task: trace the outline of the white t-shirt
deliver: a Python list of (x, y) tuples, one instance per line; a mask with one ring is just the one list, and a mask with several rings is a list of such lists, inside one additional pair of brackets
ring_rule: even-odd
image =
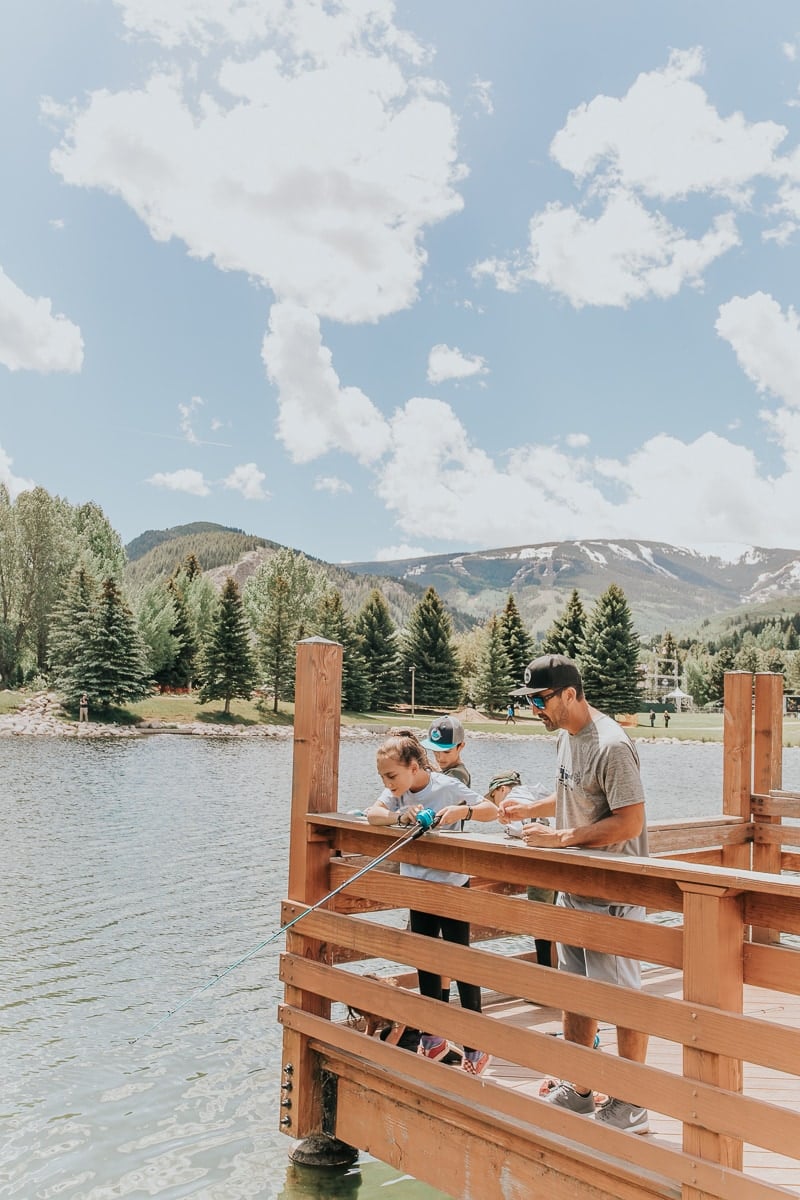
[[(415, 792), (408, 791), (396, 798), (389, 789), (384, 789), (377, 799), (377, 803), (382, 803), (390, 812), (396, 812), (406, 807), (419, 805), (437, 812), (451, 805), (465, 804), (476, 808), (483, 798), (454, 777), (433, 771), (427, 784), (422, 790)], [(469, 879), (469, 875), (439, 869), (400, 862), (400, 875), (462, 887)], [(462, 823), (456, 822), (436, 827), (440, 829), (458, 830)]]

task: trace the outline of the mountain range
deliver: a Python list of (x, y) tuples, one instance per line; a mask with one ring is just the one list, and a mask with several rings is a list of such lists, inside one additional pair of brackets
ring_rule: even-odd
[[(800, 550), (741, 546), (680, 547), (647, 540), (582, 539), (397, 560), (328, 564), (315, 560), (342, 593), (345, 606), (352, 611), (359, 608), (371, 587), (380, 586), (400, 624), (428, 586), (434, 587), (452, 615), (457, 630), (482, 622), (502, 609), (512, 592), (524, 621), (534, 634), (543, 634), (563, 608), (572, 590), (576, 588), (587, 607), (614, 582), (625, 591), (637, 630), (646, 637), (671, 629), (675, 634), (691, 631), (710, 618), (745, 608), (768, 606), (768, 602), (800, 600)], [(223, 527), (206, 524), (144, 533), (127, 547), (137, 582), (165, 571), (171, 549), (177, 565), (191, 540), (193, 550), (218, 586), (231, 573), (241, 585), (277, 547), (277, 543)], [(229, 562), (219, 562), (220, 534), (225, 533)], [(216, 548), (214, 555), (204, 562), (203, 545)]]

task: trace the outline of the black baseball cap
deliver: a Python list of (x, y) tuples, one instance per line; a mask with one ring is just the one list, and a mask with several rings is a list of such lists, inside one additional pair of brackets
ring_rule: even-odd
[(579, 694), (583, 688), (581, 675), (574, 661), (564, 655), (554, 654), (539, 657), (530, 662), (524, 671), (524, 681), (529, 692), (533, 694), (573, 686)]

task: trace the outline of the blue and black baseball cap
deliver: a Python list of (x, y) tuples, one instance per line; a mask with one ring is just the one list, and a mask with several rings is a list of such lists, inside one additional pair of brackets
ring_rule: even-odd
[(421, 745), (426, 749), (434, 751), (444, 751), (451, 750), (465, 741), (465, 732), (462, 724), (456, 717), (448, 715), (436, 719), (429, 728), (427, 737), (421, 740)]

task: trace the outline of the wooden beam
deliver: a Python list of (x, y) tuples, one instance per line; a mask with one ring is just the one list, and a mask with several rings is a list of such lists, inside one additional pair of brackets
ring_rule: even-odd
[[(337, 808), (341, 689), (342, 646), (320, 638), (311, 638), (297, 644), (296, 687), (288, 889), (291, 898), (309, 907), (329, 892), (330, 843), (324, 832), (309, 827), (305, 815)], [(282, 1059), (284, 1101), (289, 1102), (279, 1110), (281, 1129), (297, 1139), (322, 1131), (323, 1114), (319, 1065), (305, 1038), (288, 1029), (284, 1033)], [(313, 993), (286, 987), (285, 1001), (324, 1019), (330, 1015), (329, 1001)], [(287, 933), (287, 947), (296, 953), (326, 961), (331, 949), (292, 930)]]
[[(723, 756), (723, 812), (727, 815), (737, 816), (746, 821), (750, 819), (750, 796), (752, 789), (752, 675), (748, 672), (727, 672), (724, 679)], [(751, 866), (749, 846), (727, 847), (723, 853), (723, 866), (747, 869)]]
[[(755, 675), (755, 696), (753, 750), (753, 792), (769, 793), (782, 787), (783, 675), (774, 673), (760, 673)], [(752, 854), (753, 869), (760, 872), (781, 874), (781, 839), (762, 836), (781, 832), (781, 817), (776, 814), (767, 815), (753, 812), (754, 836)], [(751, 935), (753, 941), (770, 944), (779, 942), (780, 934), (778, 930), (754, 926)], [(787, 837), (786, 844), (800, 845), (800, 838)]]
[[(687, 884), (684, 888), (684, 997), (728, 1012), (741, 1013), (743, 1001), (743, 948), (744, 932), (741, 897), (725, 890)], [(690, 1045), (684, 1047), (683, 1059), (684, 1075), (736, 1092), (742, 1091), (742, 1063), (739, 1057), (712, 1054)], [(742, 1137), (731, 1137), (715, 1132), (698, 1120), (696, 1124), (684, 1124), (683, 1147), (686, 1152), (741, 1170), (743, 1161)], [(707, 1194), (698, 1188), (684, 1188), (684, 1200), (707, 1200)]]

